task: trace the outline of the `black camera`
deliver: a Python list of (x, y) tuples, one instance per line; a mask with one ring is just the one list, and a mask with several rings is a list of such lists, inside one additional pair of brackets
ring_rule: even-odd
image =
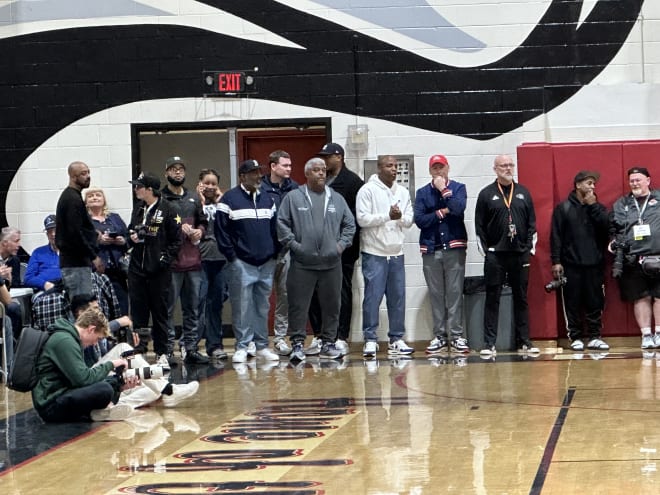
[(551, 281), (544, 286), (546, 293), (549, 293), (553, 291), (557, 290), (563, 286), (567, 283), (567, 278), (562, 276), (559, 279), (555, 279)]
[(134, 227), (133, 231), (137, 236), (138, 240), (142, 241), (146, 238), (148, 231), (148, 230), (147, 226), (141, 224)]

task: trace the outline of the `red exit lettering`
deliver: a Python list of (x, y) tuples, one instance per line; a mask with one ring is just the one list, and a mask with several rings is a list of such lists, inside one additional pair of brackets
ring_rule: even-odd
[(241, 73), (218, 73), (217, 82), (218, 80), (218, 91), (223, 92), (239, 92), (242, 90), (241, 85)]

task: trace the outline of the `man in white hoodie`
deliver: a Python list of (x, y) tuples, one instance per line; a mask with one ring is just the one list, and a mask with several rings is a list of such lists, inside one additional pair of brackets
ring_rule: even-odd
[(377, 334), (379, 319), (379, 307), (383, 297), (386, 296), (389, 325), (388, 336), (389, 340), (388, 351), (389, 356), (409, 355), (415, 351), (402, 340), (405, 332), (405, 275), (403, 249), (404, 237), (404, 228), (409, 228), (413, 222), (413, 211), (408, 190), (396, 183), (397, 173), (397, 162), (393, 156), (380, 156), (378, 162), (378, 173), (371, 176), (368, 182), (359, 190), (356, 201), (356, 219), (362, 229), (360, 234), (362, 258), (362, 270), (364, 279), (363, 324), (364, 343), (363, 356), (367, 358), (374, 358), (378, 349)]

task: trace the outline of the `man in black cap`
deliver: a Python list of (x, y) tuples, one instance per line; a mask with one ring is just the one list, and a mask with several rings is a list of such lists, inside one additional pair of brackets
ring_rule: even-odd
[(240, 184), (226, 192), (222, 197), (216, 212), (214, 230), (219, 249), (229, 262), (226, 268), (232, 312), (233, 325), (236, 341), (236, 349), (231, 361), (242, 366), (247, 361), (249, 345), (254, 342), (256, 356), (267, 361), (278, 361), (280, 357), (268, 348), (268, 336), (267, 319), (269, 308), (269, 297), (271, 293), (277, 253), (275, 216), (276, 208), (273, 198), (268, 194), (260, 191), (261, 176), (259, 163), (255, 160), (245, 160), (238, 169)]
[[(353, 216), (356, 217), (356, 199), (359, 189), (364, 185), (364, 181), (355, 173), (347, 168), (344, 160), (345, 156), (344, 149), (339, 144), (330, 142), (324, 145), (317, 155), (324, 159), (326, 166), (326, 184), (342, 196), (346, 202)], [(344, 355), (348, 353), (348, 343), (352, 313), (353, 300), (352, 281), (355, 264), (360, 254), (360, 229), (356, 222), (356, 228), (351, 245), (342, 254), (342, 272), (341, 303), (338, 329), (335, 346)], [(320, 302), (315, 292), (310, 306), (309, 315), (310, 322), (315, 336), (311, 345), (304, 352), (309, 355), (320, 354), (322, 343), (320, 337), (322, 322)]]
[(619, 279), (619, 286), (622, 300), (634, 302), (634, 314), (642, 335), (641, 349), (660, 348), (660, 269), (660, 199), (660, 190), (650, 190), (651, 177), (647, 167), (634, 166), (627, 172), (631, 193), (623, 196), (614, 203), (610, 223), (610, 234), (614, 239), (607, 248), (615, 254), (615, 269), (618, 262), (622, 262), (622, 273), (613, 271), (613, 275)]
[(181, 221), (181, 247), (172, 266), (172, 284), (169, 296), (168, 331), (170, 342), (170, 348), (174, 347), (175, 334), (174, 325), (174, 310), (176, 301), (180, 299), (183, 319), (181, 345), (181, 353), (185, 362), (191, 364), (206, 364), (210, 359), (199, 352), (197, 344), (199, 340), (199, 304), (202, 275), (202, 264), (199, 244), (205, 233), (208, 223), (199, 198), (184, 187), (186, 168), (183, 159), (178, 156), (172, 156), (165, 161), (167, 185), (162, 189), (162, 197), (169, 202)]
[[(171, 265), (176, 259), (181, 244), (180, 231), (180, 219), (170, 203), (160, 197), (160, 181), (158, 177), (145, 171), (136, 179), (132, 181), (137, 202), (134, 207), (129, 225), (130, 243), (133, 248), (128, 273), (129, 297), (133, 324), (136, 329), (148, 327), (150, 314), (152, 321), (152, 334), (154, 349), (160, 365), (175, 365), (168, 339), (168, 301), (171, 282)], [(147, 342), (141, 342), (138, 347), (141, 352), (146, 351)]]
[(56, 224), (56, 215), (50, 214), (44, 220), (44, 227), (48, 240), (48, 244), (36, 248), (32, 253), (25, 274), (24, 286), (30, 287), (38, 291), (47, 290), (53, 287), (56, 282), (61, 281), (61, 272), (59, 264), (59, 250), (55, 244)]
[[(599, 172), (581, 171), (574, 177), (574, 189), (569, 194), (567, 199), (556, 206), (553, 212), (551, 230), (551, 252), (553, 283), (548, 289), (558, 289), (564, 311), (568, 336), (571, 348), (577, 352), (583, 351), (585, 347), (582, 337), (585, 324), (587, 328), (588, 342), (586, 347), (592, 350), (606, 351), (610, 346), (601, 339), (602, 317), (605, 302), (604, 291), (604, 255), (608, 237), (608, 214), (604, 205), (598, 202), (594, 187), (600, 176)], [(584, 314), (584, 322), (580, 315)]]

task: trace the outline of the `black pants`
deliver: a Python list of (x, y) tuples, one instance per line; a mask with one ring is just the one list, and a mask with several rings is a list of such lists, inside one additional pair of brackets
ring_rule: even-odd
[(68, 391), (61, 395), (51, 402), (42, 410), (37, 411), (40, 417), (47, 422), (68, 422), (89, 421), (91, 411), (97, 409), (103, 409), (107, 407), (113, 399), (115, 392), (113, 386), (106, 380), (94, 384)]
[(486, 347), (491, 347), (495, 345), (497, 333), (500, 299), (503, 284), (507, 281), (512, 290), (514, 315), (514, 325), (516, 344), (518, 346), (529, 343), (529, 317), (527, 297), (527, 292), (529, 272), (529, 253), (501, 253), (487, 252), (484, 267), (484, 273), (486, 288), (486, 297), (484, 313), (484, 342)]
[[(342, 273), (341, 300), (339, 318), (339, 322), (336, 339), (348, 341), (352, 316), (353, 298), (352, 284), (355, 262), (342, 262)], [(312, 297), (308, 315), (314, 336), (321, 337), (322, 321), (322, 316), (321, 305), (316, 290)]]
[[(151, 316), (152, 324), (151, 334), (153, 339), (154, 352), (158, 355), (170, 353), (174, 350), (168, 346), (168, 300), (171, 282), (171, 272), (167, 269), (154, 274), (144, 275), (129, 271), (128, 278), (131, 315), (134, 329), (145, 328), (149, 326), (149, 316)], [(146, 346), (146, 342), (141, 342), (140, 346)]]
[(563, 264), (564, 272), (567, 282), (560, 290), (560, 295), (562, 302), (568, 336), (571, 341), (582, 338), (585, 324), (587, 328), (589, 339), (601, 338), (602, 316), (605, 301), (604, 292), (604, 266), (589, 266), (585, 267)]

